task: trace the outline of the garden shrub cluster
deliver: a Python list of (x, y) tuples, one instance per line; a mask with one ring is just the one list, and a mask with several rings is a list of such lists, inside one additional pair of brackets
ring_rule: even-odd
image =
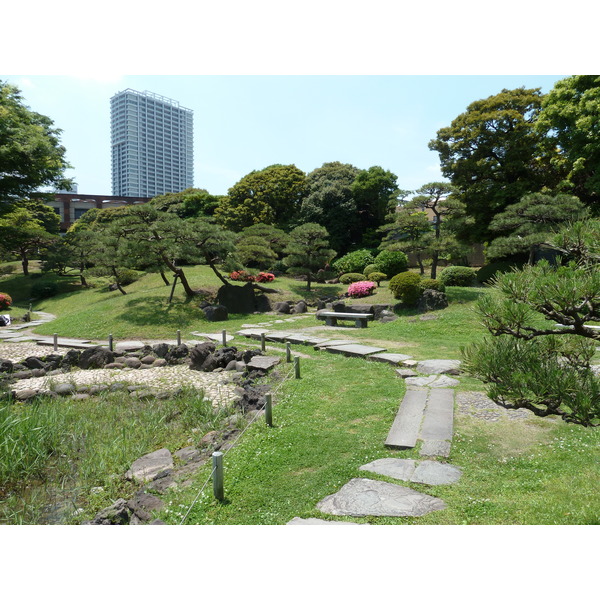
[(517, 264), (507, 261), (498, 261), (482, 266), (476, 273), (476, 279), (478, 283), (483, 284), (489, 282), (498, 274), (510, 271)]
[(439, 280), (435, 279), (425, 278), (420, 281), (420, 289), (423, 291), (429, 289), (441, 292), (445, 292), (445, 285)]
[(379, 282), (384, 280), (387, 279), (387, 275), (384, 273), (376, 271), (372, 271), (366, 278), (370, 281), (376, 282), (379, 287)]
[(338, 274), (351, 273), (362, 273), (367, 265), (374, 263), (374, 256), (369, 250), (361, 249), (349, 253), (336, 260), (332, 265)]
[(12, 300), (11, 296), (6, 293), (0, 293), (0, 310), (4, 310), (8, 309), (11, 305), (12, 304)]
[(348, 288), (347, 293), (349, 297), (358, 298), (364, 297), (368, 296), (372, 294), (376, 287), (375, 283), (371, 281), (360, 281), (351, 284)]
[(408, 259), (405, 253), (398, 251), (383, 250), (383, 251), (379, 253), (373, 262), (377, 271), (387, 274), (388, 277), (392, 277), (402, 272), (408, 271)]
[(42, 280), (34, 282), (31, 288), (31, 297), (37, 299), (43, 299), (52, 297), (58, 294), (59, 290), (57, 283), (53, 281), (44, 281)]
[(339, 279), (342, 284), (346, 285), (364, 280), (364, 274), (360, 273), (351, 272), (341, 275)]
[(439, 276), (439, 280), (446, 286), (453, 286), (468, 287), (473, 285), (476, 280), (476, 274), (474, 270), (468, 267), (460, 266), (452, 266), (444, 269)]
[(370, 275), (370, 273), (378, 271), (378, 269), (376, 265), (372, 263), (371, 263), (364, 268), (363, 273), (366, 276)]
[(0, 276), (4, 275), (8, 275), (14, 273), (16, 270), (16, 265), (12, 264), (8, 264), (4, 265), (0, 265)]
[(274, 273), (266, 272), (261, 272), (257, 275), (253, 275), (243, 270), (237, 270), (239, 271), (234, 271), (229, 275), (230, 279), (234, 281), (249, 282), (254, 282), (263, 283), (270, 282), (274, 281), (275, 277)]
[(416, 305), (422, 293), (421, 286), (420, 288), (421, 278), (417, 273), (409, 272), (403, 272), (392, 277), (389, 283), (389, 288), (395, 298), (399, 300), (404, 304), (408, 306), (412, 306)]

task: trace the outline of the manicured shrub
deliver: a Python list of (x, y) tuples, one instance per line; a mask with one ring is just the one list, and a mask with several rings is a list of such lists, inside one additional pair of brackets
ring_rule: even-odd
[(357, 298), (364, 297), (371, 295), (374, 291), (376, 287), (376, 283), (369, 281), (360, 281), (351, 284), (348, 288), (347, 293), (349, 297)]
[(0, 293), (0, 310), (5, 310), (9, 308), (12, 303), (12, 300), (11, 296), (6, 293)]
[(420, 285), (421, 290), (430, 289), (441, 292), (445, 292), (445, 285), (440, 280), (427, 278), (421, 280)]
[(416, 305), (422, 292), (421, 293), (420, 283), (421, 279), (418, 274), (411, 272), (405, 272), (396, 275), (389, 281), (389, 287), (395, 298), (399, 300), (404, 304), (408, 306), (412, 306)]
[(497, 261), (483, 266), (476, 272), (476, 279), (478, 283), (484, 284), (489, 282), (498, 274), (510, 271), (516, 265), (514, 263), (506, 261)]
[(55, 282), (51, 281), (36, 281), (31, 288), (31, 297), (38, 299), (50, 298), (58, 294), (58, 286)]
[(120, 285), (124, 286), (129, 285), (140, 279), (145, 273), (137, 270), (124, 268), (118, 269), (119, 281)]
[(367, 277), (370, 273), (378, 271), (377, 267), (375, 264), (371, 263), (364, 268), (363, 273)]
[(373, 271), (368, 275), (367, 279), (370, 281), (376, 282), (378, 287), (379, 287), (379, 282), (384, 280), (387, 279), (387, 275), (384, 273)]
[(346, 273), (342, 275), (339, 279), (342, 284), (346, 285), (364, 280), (364, 275), (361, 273), (356, 273), (350, 272), (352, 273)]
[(374, 262), (373, 254), (368, 250), (361, 249), (349, 253), (336, 260), (332, 265), (332, 267), (338, 274), (363, 272), (366, 266)]
[(408, 260), (406, 254), (400, 251), (392, 251), (384, 250), (379, 253), (373, 262), (377, 268), (376, 271), (386, 273), (388, 277), (392, 277), (402, 272), (408, 271)]
[(474, 284), (476, 280), (476, 275), (472, 268), (460, 266), (452, 266), (444, 269), (439, 276), (439, 280), (446, 286), (455, 286), (468, 287)]
[(12, 264), (8, 264), (0, 266), (0, 276), (5, 275), (7, 275), (15, 272), (16, 270), (16, 265)]
[(255, 281), (259, 283), (270, 282), (274, 281), (275, 277), (276, 276), (272, 273), (268, 272), (261, 272), (255, 277)]

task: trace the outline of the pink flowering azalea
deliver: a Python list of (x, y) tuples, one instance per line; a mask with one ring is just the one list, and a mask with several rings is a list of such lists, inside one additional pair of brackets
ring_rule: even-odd
[(372, 294), (376, 287), (376, 283), (371, 281), (360, 281), (351, 284), (348, 288), (347, 292), (348, 296), (352, 297), (357, 298), (368, 296)]

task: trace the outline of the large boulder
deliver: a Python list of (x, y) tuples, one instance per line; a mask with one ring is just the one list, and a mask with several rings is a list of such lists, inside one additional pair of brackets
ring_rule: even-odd
[(228, 310), (225, 305), (220, 304), (218, 305), (212, 305), (202, 309), (205, 316), (207, 320), (211, 322), (228, 320)]
[(243, 286), (233, 285), (225, 285), (220, 288), (217, 293), (217, 299), (218, 303), (226, 308), (228, 312), (239, 314), (249, 314), (255, 311), (255, 294), (253, 285), (249, 282)]
[(435, 290), (425, 289), (418, 302), (417, 307), (418, 310), (423, 312), (442, 309), (448, 307), (448, 302), (446, 293)]
[(296, 314), (306, 313), (307, 311), (307, 303), (301, 300), (294, 306), (293, 313)]
[(176, 364), (180, 362), (189, 356), (189, 347), (185, 344), (181, 344), (170, 348), (168, 352), (165, 357), (165, 360), (170, 364)]
[(7, 359), (0, 359), (0, 373), (12, 373), (14, 369), (14, 365), (13, 362)]
[(205, 343), (198, 344), (192, 348), (189, 355), (190, 359), (190, 370), (202, 370), (202, 366), (206, 359), (210, 354), (216, 350), (216, 345), (211, 342), (203, 342)]
[(98, 369), (102, 368), (107, 364), (114, 362), (114, 354), (109, 350), (100, 346), (85, 349), (80, 355), (78, 365), (82, 369)]
[(291, 311), (290, 306), (288, 302), (278, 302), (276, 303), (275, 303), (273, 308), (277, 313), (286, 314), (290, 314)]

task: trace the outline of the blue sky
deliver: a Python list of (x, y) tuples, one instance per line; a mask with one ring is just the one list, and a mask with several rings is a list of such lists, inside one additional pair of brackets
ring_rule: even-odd
[(111, 194), (110, 149), (110, 97), (123, 89), (148, 90), (171, 98), (194, 111), (194, 185), (222, 195), (245, 174), (275, 163), (294, 164), (307, 173), (329, 161), (348, 162), (362, 169), (378, 164), (397, 175), (399, 188), (413, 190), (428, 182), (442, 179), (437, 153), (430, 151), (427, 145), (439, 128), (446, 126), (472, 102), (496, 93), (504, 88), (539, 87), (546, 93), (561, 76), (541, 75), (441, 76), (423, 75), (355, 76), (325, 75), (251, 76), (186, 75), (182, 76), (132, 76), (0, 75), (1, 79), (17, 85), (22, 91), (25, 103), (33, 110), (49, 116), (62, 131), (61, 139), (72, 167), (67, 174), (76, 180), (80, 194)]

